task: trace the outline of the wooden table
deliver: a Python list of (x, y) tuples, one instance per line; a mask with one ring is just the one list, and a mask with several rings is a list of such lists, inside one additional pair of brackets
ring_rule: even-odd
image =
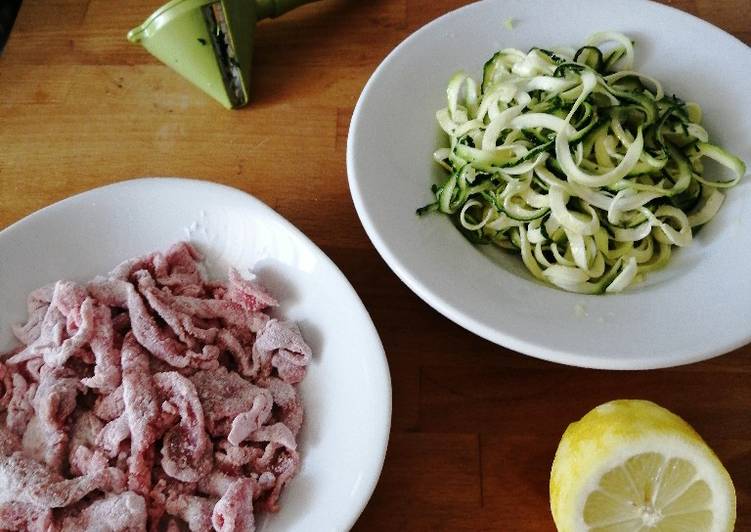
[[(599, 403), (621, 397), (653, 399), (686, 418), (714, 448), (733, 476), (738, 494), (738, 531), (751, 530), (751, 346), (698, 365), (646, 372), (591, 371), (557, 365), (513, 353), (470, 334), (432, 310), (401, 283), (375, 252), (358, 220), (349, 195), (345, 166), (345, 146), (350, 116), (363, 85), (382, 58), (407, 35), (431, 19), (466, 2), (458, 0), (327, 0), (260, 26), (256, 39), (252, 107), (227, 113), (139, 48), (127, 43), (123, 35), (159, 5), (162, 0), (25, 0), (7, 47), (0, 60), (0, 229), (46, 205), (90, 188), (138, 176), (192, 176), (231, 185), (256, 195), (298, 226), (332, 258), (349, 278), (371, 313), (388, 354), (393, 383), (393, 420), (389, 449), (380, 483), (355, 529), (363, 531), (412, 530), (552, 530), (548, 506), (548, 472), (557, 443), (566, 425)], [(713, 22), (748, 43), (751, 39), (751, 11), (747, 0), (677, 0), (669, 3)]]

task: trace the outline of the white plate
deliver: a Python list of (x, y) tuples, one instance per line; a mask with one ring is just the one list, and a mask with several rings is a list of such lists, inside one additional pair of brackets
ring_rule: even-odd
[(25, 297), (32, 289), (61, 278), (83, 281), (108, 271), (122, 260), (156, 250), (163, 250), (176, 241), (189, 239), (205, 254), (212, 277), (226, 276), (228, 264), (253, 271), (281, 302), (279, 314), (297, 320), (315, 355), (301, 389), (306, 418), (299, 441), (302, 469), (283, 493), (280, 512), (261, 521), (259, 531), (345, 531), (354, 524), (374, 489), (381, 470), (388, 439), (391, 409), (390, 379), (383, 348), (368, 313), (346, 278), (324, 253), (292, 225), (260, 201), (238, 190), (206, 182), (178, 179), (140, 179), (100, 188), (66, 199), (29, 216), (0, 233), (0, 352), (12, 346), (10, 325), (25, 319)]
[[(368, 82), (355, 109), (348, 138), (347, 163), (351, 192), (361, 221), (378, 251), (401, 279), (424, 300), (453, 321), (488, 340), (526, 354), (571, 365), (613, 369), (655, 368), (694, 362), (732, 350), (751, 341), (751, 228), (749, 179), (731, 191), (717, 218), (701, 231), (690, 248), (675, 254), (667, 270), (649, 276), (645, 284), (615, 296), (583, 296), (566, 293), (531, 280), (518, 257), (484, 251), (469, 244), (445, 217), (429, 216), (418, 219), (414, 209), (432, 201), (429, 184), (444, 178), (432, 159), (432, 152), (443, 143), (435, 119), (435, 110), (445, 106), (445, 88), (451, 75), (461, 69), (479, 79), (483, 63), (499, 48), (577, 46), (592, 32), (606, 30), (622, 31), (636, 40), (636, 68), (663, 80), (666, 91), (701, 103), (710, 137), (751, 164), (751, 92), (748, 87), (751, 58), (749, 47), (710, 24), (683, 12), (651, 2), (628, 0), (562, 2), (538, 0), (489, 0), (472, 4), (437, 19), (410, 36), (385, 59)], [(515, 20), (512, 31), (503, 26), (508, 18)]]

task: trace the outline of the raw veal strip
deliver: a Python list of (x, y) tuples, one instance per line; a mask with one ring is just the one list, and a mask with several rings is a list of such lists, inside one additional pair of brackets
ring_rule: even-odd
[(154, 253), (124, 262), (107, 275), (83, 284), (63, 280), (33, 291), (27, 300), (28, 322), (12, 329), (22, 345), (0, 356), (0, 484), (6, 487), (0, 495), (0, 528), (11, 530), (95, 530), (105, 521), (112, 530), (255, 530), (256, 513), (278, 511), (280, 493), (299, 468), (297, 436), (303, 421), (303, 410), (296, 386), (304, 377), (313, 356), (296, 323), (271, 318), (265, 311), (279, 304), (265, 288), (231, 268), (227, 282), (207, 281), (202, 273), (201, 256), (189, 243), (178, 243), (165, 253)]

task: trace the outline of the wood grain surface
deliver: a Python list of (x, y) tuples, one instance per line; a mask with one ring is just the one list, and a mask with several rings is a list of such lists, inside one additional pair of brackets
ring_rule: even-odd
[[(398, 280), (373, 249), (356, 216), (346, 182), (345, 149), (349, 120), (360, 91), (376, 66), (404, 37), (428, 21), (466, 2), (455, 0), (326, 0), (259, 26), (256, 38), (251, 107), (228, 113), (124, 38), (126, 31), (152, 12), (162, 0), (25, 0), (0, 65), (0, 229), (55, 201), (94, 187), (139, 176), (190, 176), (227, 184), (254, 194), (298, 226), (339, 265), (356, 289), (371, 313), (387, 351), (393, 382), (393, 423), (388, 453), (379, 486), (354, 529), (361, 531), (422, 530), (548, 531), (554, 529), (548, 506), (548, 473), (556, 445), (566, 425), (597, 404), (615, 398), (647, 398), (658, 402), (687, 419), (717, 452), (734, 479), (738, 495), (738, 531), (751, 530), (751, 346), (701, 364), (656, 371), (618, 372), (584, 370), (548, 363), (511, 352), (472, 335), (433, 311)], [(680, 0), (665, 2), (714, 23), (748, 43), (751, 39), (751, 11), (748, 0)]]

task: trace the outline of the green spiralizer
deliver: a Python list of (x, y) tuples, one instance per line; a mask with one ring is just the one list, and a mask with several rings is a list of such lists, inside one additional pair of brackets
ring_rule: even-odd
[(145, 22), (128, 33), (128, 40), (143, 45), (150, 53), (229, 109), (244, 106), (248, 101), (254, 35), (256, 23), (264, 18), (275, 18), (299, 6), (316, 0), (171, 0), (148, 17)]

